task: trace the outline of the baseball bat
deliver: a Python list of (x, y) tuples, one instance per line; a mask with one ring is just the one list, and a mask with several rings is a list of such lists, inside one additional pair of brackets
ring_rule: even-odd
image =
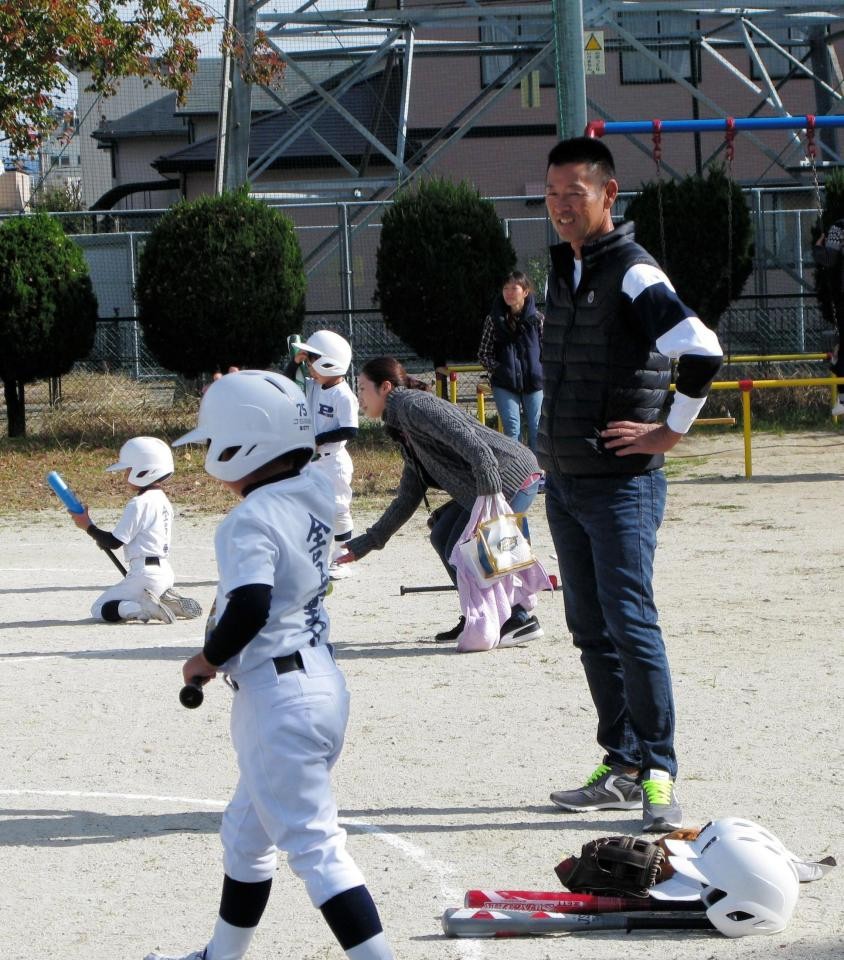
[[(418, 587), (401, 585), (400, 592), (401, 596), (412, 593), (419, 593), (438, 592), (453, 591), (457, 589), (456, 585), (451, 584), (447, 585), (423, 586)], [(555, 591), (560, 589), (557, 579), (555, 575), (549, 575), (549, 579)]]
[(647, 897), (641, 898), (619, 897), (557, 891), (498, 890), (487, 891), (476, 889), (467, 891), (464, 897), (464, 907), (473, 909), (514, 910), (533, 912), (542, 911), (567, 914), (588, 913), (615, 913), (627, 911), (700, 911), (705, 908), (701, 901), (663, 901)]
[(76, 514), (80, 514), (84, 512), (84, 506), (78, 499), (59, 474), (55, 471), (50, 471), (46, 476), (47, 483), (69, 511)]
[(621, 930), (627, 932), (634, 930), (677, 929), (714, 929), (712, 923), (704, 916), (697, 915), (687, 916), (678, 914), (673, 916), (612, 914), (568, 914), (540, 911), (536, 912), (450, 908), (443, 913), (442, 926), (446, 935), (452, 937), (495, 938), (575, 933), (593, 931)]
[(199, 676), (194, 676), (189, 682), (181, 688), (179, 695), (180, 702), (185, 708), (194, 709), (198, 707), (203, 703), (204, 697), (203, 686), (206, 678)]
[[(57, 471), (50, 471), (46, 476), (47, 483), (69, 511), (76, 514), (84, 513), (84, 507)], [(126, 575), (126, 568), (112, 551), (104, 548), (104, 551), (112, 562), (122, 575)]]

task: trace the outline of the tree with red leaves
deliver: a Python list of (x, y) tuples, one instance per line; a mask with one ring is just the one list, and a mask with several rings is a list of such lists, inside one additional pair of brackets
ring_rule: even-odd
[(44, 131), (54, 126), (55, 97), (69, 87), (69, 73), (89, 69), (93, 77), (89, 89), (107, 95), (114, 93), (119, 78), (131, 76), (154, 78), (183, 97), (189, 89), (200, 52), (192, 38), (213, 26), (214, 18), (195, 0), (0, 0), (0, 128), (5, 134), (13, 152), (30, 153)]

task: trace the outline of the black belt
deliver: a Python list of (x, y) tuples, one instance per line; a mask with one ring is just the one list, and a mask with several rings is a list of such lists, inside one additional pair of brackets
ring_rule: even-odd
[(286, 673), (304, 669), (304, 664), (300, 652), (296, 650), (293, 654), (272, 658), (277, 674), (281, 675)]
[[(292, 654), (271, 658), (276, 670), (279, 675), (304, 669), (304, 664), (300, 652), (297, 651)], [(239, 691), (239, 684), (233, 679), (229, 679), (228, 682), (235, 691)]]
[(144, 566), (160, 566), (160, 558), (152, 556), (148, 556), (144, 558)]

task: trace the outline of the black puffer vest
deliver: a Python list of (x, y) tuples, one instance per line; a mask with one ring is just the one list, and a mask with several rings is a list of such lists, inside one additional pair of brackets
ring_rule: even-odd
[(490, 378), (492, 385), (518, 394), (535, 392), (542, 389), (541, 344), (540, 319), (536, 312), (534, 295), (528, 294), (522, 312), (511, 329), (508, 320), (509, 314), (507, 305), (499, 294), (490, 313), (494, 329), (494, 354), (497, 365)]
[(663, 466), (663, 455), (635, 455), (620, 457), (604, 448), (600, 433), (609, 421), (626, 420), (649, 423), (658, 421), (666, 402), (670, 380), (670, 362), (631, 323), (627, 313), (630, 302), (621, 294), (624, 275), (634, 263), (656, 264), (652, 257), (635, 242), (633, 224), (624, 224), (582, 248), (583, 270), (577, 292), (573, 292), (573, 251), (567, 242), (551, 247), (552, 267), (548, 282), (543, 344), (544, 397), (537, 455), (541, 467), (553, 475), (601, 476), (638, 474)]

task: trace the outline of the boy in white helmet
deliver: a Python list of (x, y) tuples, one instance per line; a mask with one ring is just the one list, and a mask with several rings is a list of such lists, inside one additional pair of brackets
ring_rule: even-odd
[(126, 506), (120, 520), (112, 533), (93, 525), (87, 506), (81, 514), (70, 513), (75, 524), (90, 535), (101, 548), (113, 550), (122, 547), (128, 572), (122, 581), (105, 591), (93, 604), (90, 615), (107, 623), (129, 620), (175, 622), (176, 614), (159, 598), (174, 585), (174, 574), (168, 559), (172, 533), (173, 509), (161, 486), (174, 471), (172, 452), (164, 441), (153, 437), (136, 437), (124, 443), (120, 450), (118, 462), (106, 468), (107, 472), (125, 471), (127, 484), (137, 493)]
[(350, 565), (338, 565), (333, 561), (345, 552), (343, 544), (352, 537), (353, 525), (351, 511), (353, 464), (345, 445), (358, 434), (358, 400), (345, 379), (352, 359), (351, 345), (341, 336), (330, 330), (321, 330), (314, 333), (305, 343), (295, 342), (291, 345), (297, 351), (284, 374), (294, 380), (298, 365), (306, 363), (308, 377), (305, 382), (305, 391), (314, 426), (316, 447), (312, 467), (326, 474), (333, 483), (335, 503), (335, 548), (329, 568), (330, 579), (341, 579), (351, 574)]
[[(339, 826), (329, 774), (341, 751), (348, 717), (349, 697), (343, 675), (335, 663), (323, 601), (329, 582), (327, 570), (332, 541), (334, 498), (330, 481), (318, 471), (305, 470), (315, 450), (312, 421), (300, 388), (279, 373), (249, 370), (227, 375), (212, 384), (201, 402), (197, 428), (174, 443), (209, 442), (204, 469), (243, 499), (219, 525), (214, 539), (219, 576), (215, 618), (209, 621), (204, 648), (182, 666), (185, 682), (205, 682), (224, 672), (234, 690), (230, 729), (240, 777), (221, 824), (224, 876), (219, 912), (210, 943), (178, 960), (239, 960), (245, 955), (267, 902), (279, 850), (285, 850), (290, 867), (303, 881), (312, 904), (320, 910), (349, 960), (394, 960), (363, 876), (345, 849), (346, 834)], [(145, 960), (177, 960), (152, 952)]]

